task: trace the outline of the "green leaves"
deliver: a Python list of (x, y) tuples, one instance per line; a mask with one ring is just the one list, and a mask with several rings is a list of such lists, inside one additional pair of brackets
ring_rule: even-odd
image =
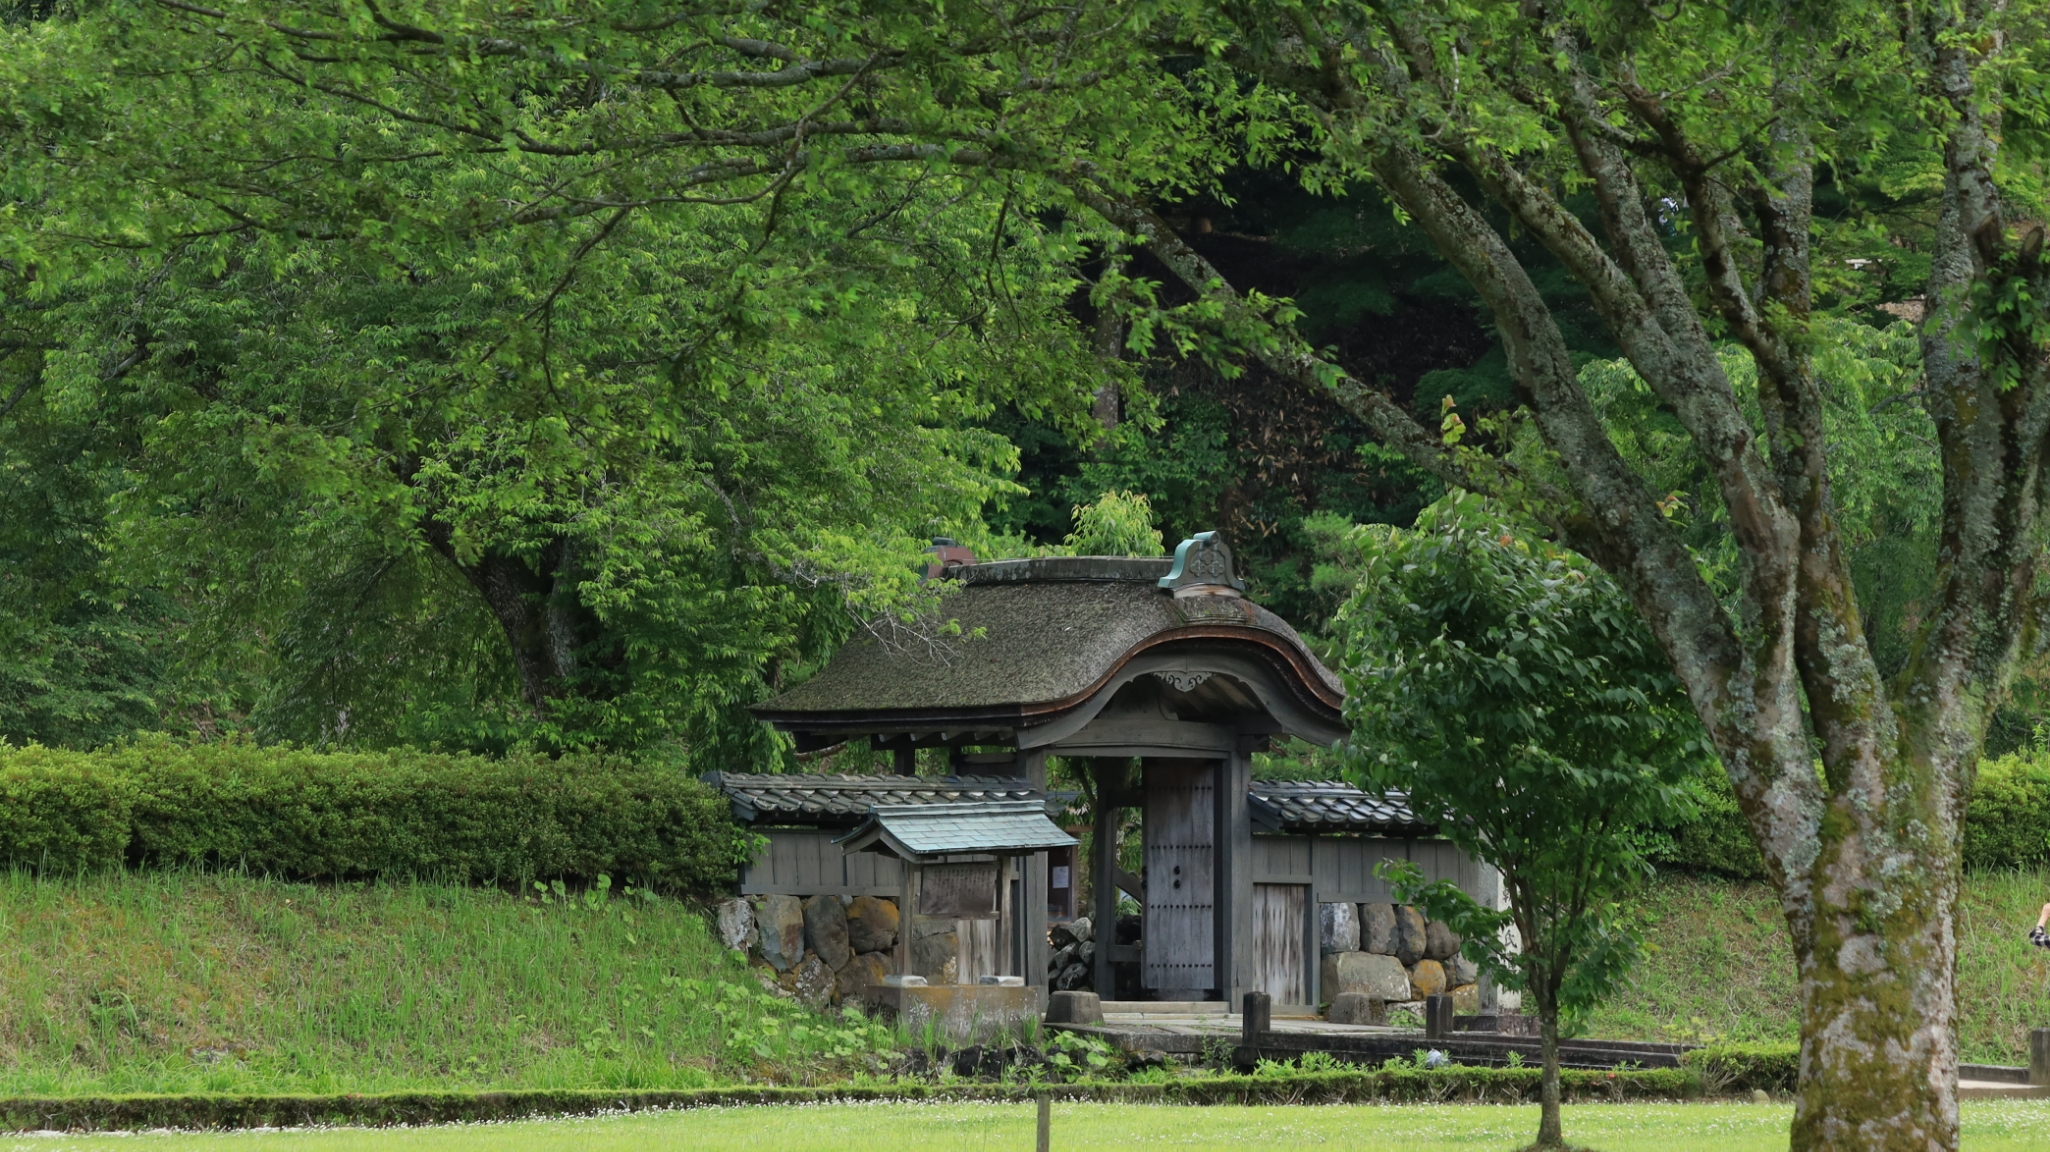
[(1691, 781), (1712, 756), (1666, 659), (1615, 584), (1583, 559), (1546, 543), (1475, 495), (1455, 492), (1425, 511), (1412, 531), (1365, 525), (1349, 538), (1359, 557), (1358, 589), (1336, 619), (1355, 734), (1346, 747), (1346, 770), (1369, 788), (1405, 794), (1413, 810), (1438, 822), (1441, 835), (1502, 872), (1509, 909), (1479, 905), (1453, 884), (1425, 885), (1415, 868), (1390, 871), (1403, 899), (1418, 902), (1466, 938), (1465, 955), (1489, 968), (1506, 986), (1530, 990), (1540, 1010), (1578, 1011), (1596, 1002), (1627, 972), (1637, 937), (1615, 898), (1648, 873), (1639, 828), (1676, 823), (1692, 811)]
[(1106, 7), (1067, 17), (887, 3), (736, 12), (718, 4), (632, 15), (575, 2), (513, 12), (454, 0), (378, 5), (228, 1), (217, 9), (121, 2), (99, 19), (8, 28), (0, 116), (5, 174), (0, 305), (47, 336), (46, 408), (115, 440), (102, 538), (125, 580), (195, 604), (184, 648), (196, 667), (233, 668), (261, 733), (304, 740), (693, 749), (702, 754), (775, 755), (741, 707), (814, 664), (864, 618), (927, 608), (912, 562), (931, 534), (978, 535), (981, 511), (1017, 466), (1014, 447), (977, 426), (1000, 401), (1078, 428), (1104, 371), (1065, 309), (1092, 237), (1063, 212), (1065, 189), (1032, 173), (1108, 142), (1130, 151), (1127, 178), (1205, 145), (1168, 140), (1151, 111), (1177, 108), (1171, 81), (1124, 66), (1144, 56), (1105, 32), (1143, 14)]

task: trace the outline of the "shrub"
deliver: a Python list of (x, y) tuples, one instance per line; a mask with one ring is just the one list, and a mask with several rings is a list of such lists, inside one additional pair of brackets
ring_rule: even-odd
[(93, 753), (0, 744), (0, 866), (69, 871), (118, 865), (239, 867), (258, 873), (308, 879), (414, 875), (470, 883), (612, 875), (678, 891), (709, 892), (728, 884), (750, 838), (732, 824), (724, 796), (677, 771), (597, 756), (486, 758), (415, 751), (330, 753), (236, 742), (194, 745), (155, 737)]
[(1703, 1089), (1710, 1094), (1750, 1091), (1756, 1089), (1782, 1093), (1793, 1091), (1798, 1073), (1799, 1050), (1796, 1044), (1721, 1044), (1685, 1052), (1681, 1058), (1682, 1067), (1699, 1076)]
[[(1974, 870), (2032, 868), (2050, 864), (2050, 751), (2038, 750), (1982, 761), (1965, 814), (1963, 856), (1965, 865)], [(1687, 872), (1717, 874), (1742, 879), (1764, 879), (1764, 865), (1726, 778), (1714, 772), (1705, 776), (1697, 818), (1663, 832), (1666, 841), (1653, 855), (1662, 864)]]
[(1964, 860), (1970, 869), (2035, 867), (2050, 860), (2050, 758), (2039, 752), (2032, 755), (2020, 753), (1982, 762), (1965, 817)]
[(1667, 842), (1652, 853), (1657, 862), (1683, 871), (1721, 875), (1739, 879), (1763, 879), (1766, 875), (1763, 861), (1728, 780), (1718, 766), (1702, 774), (1695, 818), (1667, 831)]

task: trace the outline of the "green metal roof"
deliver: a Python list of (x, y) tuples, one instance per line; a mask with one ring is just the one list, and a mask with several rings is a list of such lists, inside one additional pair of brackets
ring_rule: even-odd
[(912, 859), (941, 855), (974, 853), (1017, 854), (1075, 845), (1079, 842), (1047, 818), (1043, 801), (1019, 800), (872, 807), (868, 820), (838, 841), (846, 852), (871, 851)]

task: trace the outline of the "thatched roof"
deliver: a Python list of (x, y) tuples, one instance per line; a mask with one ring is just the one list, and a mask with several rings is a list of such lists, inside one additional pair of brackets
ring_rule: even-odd
[(1192, 586), (1176, 560), (1092, 557), (1015, 560), (950, 568), (961, 588), (940, 602), (943, 616), (959, 623), (960, 635), (940, 640), (865, 634), (847, 643), (819, 675), (753, 709), (757, 715), (791, 731), (869, 720), (874, 730), (943, 726), (1013, 729), (1046, 721), (1087, 699), (1122, 666), (1141, 653), (1185, 651), (1191, 669), (1200, 669), (1204, 652), (1230, 652), (1259, 659), (1318, 715), (1337, 718), (1343, 690), (1285, 621), (1231, 588), (1228, 552), (1218, 546), (1227, 580)]

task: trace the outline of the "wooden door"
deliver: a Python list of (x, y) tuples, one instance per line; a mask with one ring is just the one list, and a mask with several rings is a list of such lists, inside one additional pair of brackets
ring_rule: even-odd
[(1166, 1000), (1206, 999), (1215, 988), (1215, 766), (1207, 761), (1147, 761), (1144, 766), (1144, 845), (1146, 902), (1143, 930), (1143, 984)]
[(1302, 1005), (1309, 1002), (1306, 959), (1306, 886), (1297, 884), (1254, 884), (1254, 943), (1255, 967), (1251, 988), (1269, 993), (1274, 1004)]

